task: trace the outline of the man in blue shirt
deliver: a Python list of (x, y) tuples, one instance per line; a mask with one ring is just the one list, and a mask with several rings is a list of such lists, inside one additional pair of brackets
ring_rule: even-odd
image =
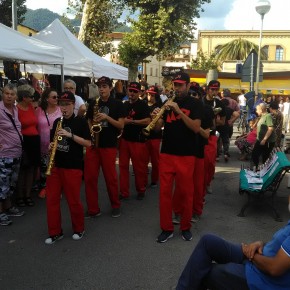
[[(265, 244), (259, 241), (249, 244), (243, 244), (239, 245), (228, 242), (219, 237), (209, 234), (203, 236), (198, 243), (180, 277), (176, 288), (177, 290), (186, 289), (236, 290), (275, 290), (290, 289), (290, 219), (287, 225), (275, 233), (271, 241)], [(289, 212), (290, 210), (290, 196), (289, 198)]]

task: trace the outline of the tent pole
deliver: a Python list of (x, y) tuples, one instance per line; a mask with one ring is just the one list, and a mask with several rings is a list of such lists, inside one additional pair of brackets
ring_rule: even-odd
[(64, 91), (64, 69), (62, 64), (61, 67), (61, 91)]

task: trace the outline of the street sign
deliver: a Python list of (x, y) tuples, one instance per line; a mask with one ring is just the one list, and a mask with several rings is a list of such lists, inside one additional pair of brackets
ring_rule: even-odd
[[(256, 76), (257, 68), (258, 56), (255, 50), (252, 50), (246, 59), (243, 65), (242, 70), (242, 79), (241, 77), (242, 82), (249, 82), (253, 83), (256, 82)], [(262, 82), (263, 80), (263, 65), (261, 61), (260, 63), (259, 82)]]

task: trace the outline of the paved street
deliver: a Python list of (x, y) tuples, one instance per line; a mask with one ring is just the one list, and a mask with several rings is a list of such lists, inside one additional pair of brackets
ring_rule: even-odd
[(50, 289), (71, 289), (126, 290), (140, 289), (145, 290), (163, 290), (170, 289), (174, 286), (193, 248), (202, 234), (208, 232), (215, 233), (236, 242), (248, 242), (259, 239), (267, 241), (277, 229), (281, 227), (289, 218), (287, 197), (289, 192), (287, 188), (287, 175), (283, 181), (278, 192), (276, 203), (284, 223), (276, 222), (267, 207), (253, 206), (246, 212), (247, 216), (243, 218), (236, 216), (247, 197), (238, 194), (239, 172), (241, 162), (237, 160), (238, 152), (236, 148), (231, 146), (231, 160), (227, 164), (222, 160), (218, 164), (213, 185), (213, 194), (205, 196), (207, 201), (202, 219), (192, 227), (193, 239), (190, 243), (183, 241), (176, 226), (173, 239), (164, 244), (158, 244), (155, 240), (160, 231), (159, 224), (158, 195), (158, 189), (148, 189), (146, 197), (143, 201), (136, 200), (134, 190), (131, 199), (122, 203), (122, 215), (118, 218), (112, 218), (110, 206), (102, 177), (100, 195), (102, 215), (95, 219), (86, 220), (86, 233), (83, 239), (76, 242), (71, 239), (71, 228), (67, 205), (63, 199), (63, 221), (64, 239), (50, 246), (45, 245), (44, 241), (47, 236), (45, 200), (35, 198), (37, 202), (35, 208), (26, 208), (26, 216), (19, 218), (13, 218), (13, 226), (0, 228), (0, 290)]

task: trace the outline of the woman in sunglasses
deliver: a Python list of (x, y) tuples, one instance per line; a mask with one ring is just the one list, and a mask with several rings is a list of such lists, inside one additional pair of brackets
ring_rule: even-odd
[(35, 110), (32, 105), (34, 97), (33, 96), (35, 92), (34, 88), (27, 84), (23, 84), (17, 88), (18, 94), (18, 103), (17, 107), (19, 120), (21, 124), (21, 132), (23, 136), (23, 151), (17, 187), (18, 198), (17, 201), (17, 205), (21, 207), (28, 206), (34, 206), (34, 202), (31, 197), (31, 191), (34, 178), (34, 174), (37, 168), (40, 164), (40, 139), (37, 127), (37, 120)]
[(38, 128), (40, 139), (41, 164), (40, 169), (40, 189), (39, 197), (44, 198), (46, 194), (45, 186), (46, 184), (46, 175), (45, 175), (47, 167), (49, 155), (49, 151), (50, 135), (50, 131), (54, 122), (58, 118), (62, 116), (60, 108), (58, 105), (58, 96), (56, 90), (52, 88), (48, 88), (43, 92), (39, 106), (36, 110), (36, 115), (38, 122), (37, 128)]

